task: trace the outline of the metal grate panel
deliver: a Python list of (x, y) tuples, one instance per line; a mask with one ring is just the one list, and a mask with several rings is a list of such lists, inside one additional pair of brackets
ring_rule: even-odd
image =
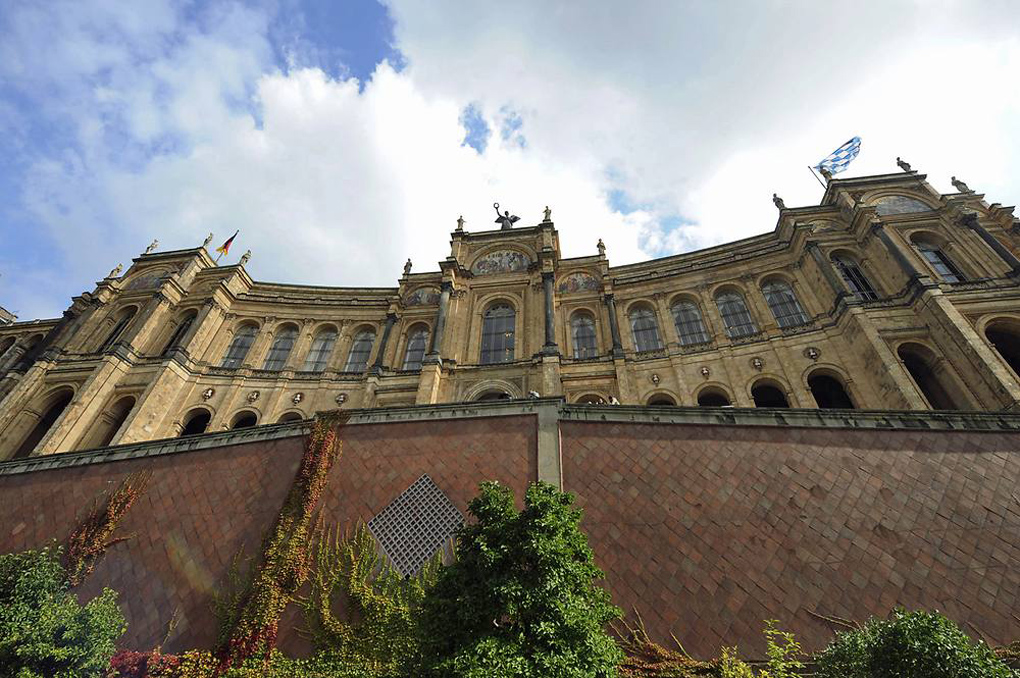
[(464, 522), (463, 515), (426, 473), (416, 481), (379, 513), (369, 521), (368, 528), (378, 541), (394, 567), (405, 576), (417, 574), (423, 565), (433, 556)]

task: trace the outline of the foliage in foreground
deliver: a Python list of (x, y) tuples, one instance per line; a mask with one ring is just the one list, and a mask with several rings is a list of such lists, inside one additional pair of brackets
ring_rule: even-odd
[[(319, 540), (309, 594), (304, 603), (305, 619), (315, 647), (334, 663), (367, 668), (375, 677), (401, 677), (409, 675), (418, 656), (417, 620), (420, 607), (425, 597), (435, 584), (442, 564), (440, 551), (416, 576), (405, 577), (379, 556), (375, 539), (363, 523), (350, 535), (343, 537), (338, 528), (322, 533)], [(347, 602), (347, 620), (335, 615), (336, 604), (341, 598)]]
[(104, 675), (115, 649), (115, 641), (127, 628), (116, 602), (116, 593), (109, 589), (82, 606), (70, 591), (66, 574), (61, 562), (62, 551), (59, 547), (19, 553), (0, 555), (0, 665), (6, 673), (19, 678), (85, 678)]
[(623, 654), (603, 627), (621, 614), (611, 603), (608, 593), (593, 583), (604, 575), (596, 566), (585, 535), (579, 529), (582, 512), (573, 506), (573, 497), (545, 483), (531, 484), (526, 493), (524, 511), (517, 512), (512, 491), (496, 483), (482, 483), (480, 494), (468, 507), (477, 522), (463, 527), (458, 535), (456, 562), (440, 572), (437, 584), (424, 600), (421, 617), (423, 674), (445, 678), (479, 678), (499, 675), (526, 678), (586, 678), (615, 676)]
[(889, 619), (872, 619), (860, 630), (838, 633), (835, 639), (817, 658), (820, 678), (1010, 678), (1015, 675), (984, 643), (975, 643), (952, 621), (936, 612), (916, 611), (910, 612), (897, 608)]

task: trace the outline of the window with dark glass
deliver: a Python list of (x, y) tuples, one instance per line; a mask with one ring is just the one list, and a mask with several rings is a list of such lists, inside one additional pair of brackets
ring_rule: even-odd
[(103, 352), (110, 348), (120, 337), (136, 313), (136, 309), (131, 309), (119, 319), (103, 343), (97, 351)]
[(403, 370), (417, 370), (421, 369), (427, 347), (428, 333), (428, 328), (419, 326), (412, 329), (408, 336), (403, 366)]
[(274, 337), (271, 347), (264, 362), (263, 370), (277, 371), (282, 370), (286, 365), (289, 356), (293, 348), (298, 332), (296, 328), (292, 326), (288, 326), (278, 331)]
[(303, 371), (316, 372), (320, 372), (324, 370), (333, 351), (337, 338), (337, 332), (332, 329), (323, 329), (314, 338), (302, 368)]
[(726, 330), (727, 336), (732, 339), (742, 338), (756, 334), (758, 329), (749, 312), (744, 299), (741, 295), (735, 292), (724, 292), (716, 296), (716, 302)]
[(596, 339), (595, 322), (591, 316), (580, 312), (572, 317), (571, 326), (574, 358), (582, 359), (599, 357)]
[(682, 301), (673, 305), (671, 309), (674, 321), (681, 344), (686, 346), (701, 344), (709, 342), (710, 338), (706, 330), (700, 310), (697, 305), (691, 302)]
[(868, 301), (878, 299), (878, 295), (868, 279), (855, 261), (846, 257), (835, 256), (831, 259), (836, 268), (852, 293), (862, 300)]
[(172, 350), (180, 346), (186, 334), (195, 320), (195, 314), (190, 314), (179, 322), (161, 354), (163, 356), (169, 355)]
[(349, 354), (345, 368), (346, 372), (360, 373), (365, 371), (375, 340), (375, 331), (365, 330), (360, 332), (356, 335)]
[(762, 286), (762, 292), (780, 328), (786, 328), (806, 324), (808, 319), (790, 285), (784, 281), (772, 281)]
[(253, 343), (257, 333), (257, 326), (247, 324), (239, 327), (221, 363), (221, 367), (228, 368), (239, 368), (247, 355)]
[(515, 310), (507, 304), (498, 304), (488, 309), (484, 314), (482, 332), (481, 363), (486, 364), (509, 362), (514, 361), (515, 317)]
[(640, 307), (630, 311), (630, 320), (632, 332), (637, 351), (641, 352), (662, 349), (662, 345), (659, 333), (655, 314), (652, 309), (645, 307)]
[(926, 242), (915, 242), (915, 247), (922, 256), (935, 271), (941, 279), (949, 283), (962, 282), (967, 279), (950, 259), (940, 248), (933, 244)]

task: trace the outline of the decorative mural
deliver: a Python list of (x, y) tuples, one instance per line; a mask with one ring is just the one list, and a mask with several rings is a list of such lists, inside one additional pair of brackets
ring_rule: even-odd
[(435, 305), (439, 303), (441, 294), (439, 289), (427, 287), (417, 289), (405, 296), (403, 302), (405, 306), (414, 306)]
[(145, 272), (133, 277), (126, 286), (125, 289), (132, 290), (144, 289), (158, 287), (161, 282), (172, 275), (174, 271), (163, 269)]
[(888, 215), (914, 213), (930, 211), (931, 208), (922, 202), (912, 198), (904, 196), (886, 196), (875, 201), (876, 212), (880, 215)]
[(471, 268), (472, 273), (479, 275), (520, 271), (527, 269), (531, 262), (528, 256), (518, 251), (512, 250), (498, 250), (487, 254), (476, 260)]
[(584, 272), (576, 272), (567, 275), (562, 278), (556, 290), (560, 293), (572, 293), (586, 291), (598, 291), (601, 287), (599, 282), (591, 274)]

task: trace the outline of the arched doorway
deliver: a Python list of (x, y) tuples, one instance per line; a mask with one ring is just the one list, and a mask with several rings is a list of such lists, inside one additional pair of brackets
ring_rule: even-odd
[(992, 323), (985, 330), (985, 336), (1003, 359), (1018, 377), (1020, 377), (1020, 331), (1004, 323)]
[(921, 344), (910, 343), (899, 346), (897, 353), (906, 369), (932, 409), (937, 410), (948, 410), (967, 409), (966, 404), (949, 381), (943, 367), (937, 364), (937, 358), (931, 350)]
[(243, 411), (236, 414), (233, 419), (230, 429), (242, 429), (256, 426), (258, 418), (256, 413), (249, 411)]
[(74, 393), (70, 388), (65, 388), (52, 395), (43, 409), (44, 413), (21, 443), (11, 458), (17, 459), (27, 458), (49, 431), (72, 400)]
[(817, 404), (819, 409), (854, 409), (855, 407), (843, 383), (834, 377), (823, 373), (814, 373), (808, 377), (808, 385)]
[(789, 408), (789, 403), (785, 394), (782, 389), (770, 382), (760, 381), (755, 384), (751, 390), (752, 398), (756, 408)]
[(699, 407), (725, 407), (730, 405), (730, 399), (721, 389), (710, 387), (702, 390), (698, 395), (697, 401)]
[(205, 433), (211, 420), (211, 413), (207, 410), (199, 408), (188, 413), (184, 419), (185, 423), (180, 435), (181, 437)]
[(671, 396), (664, 394), (656, 394), (651, 397), (648, 402), (648, 406), (659, 407), (676, 407), (676, 402)]
[(491, 390), (493, 391), (487, 391), (478, 396), (475, 400), (479, 402), (487, 402), (494, 401), (511, 400), (512, 398), (511, 394), (505, 391)]
[(276, 423), (285, 423), (301, 421), (304, 417), (298, 412), (288, 412), (279, 417)]
[(116, 401), (106, 410), (99, 415), (92, 427), (79, 445), (78, 449), (92, 449), (105, 447), (109, 445), (128, 417), (136, 402), (135, 396), (125, 396)]

